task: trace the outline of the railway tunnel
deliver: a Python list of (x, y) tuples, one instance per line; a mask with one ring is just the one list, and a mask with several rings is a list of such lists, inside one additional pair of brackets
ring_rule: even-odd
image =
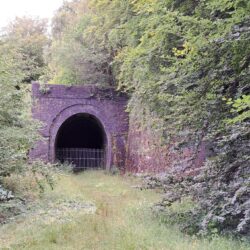
[(126, 158), (126, 148), (128, 132), (128, 115), (126, 108), (128, 99), (126, 95), (117, 91), (112, 88), (99, 87), (95, 85), (77, 86), (72, 86), (47, 84), (42, 88), (39, 83), (34, 82), (32, 85), (32, 102), (33, 100), (32, 112), (33, 118), (39, 121), (42, 126), (39, 130), (41, 137), (34, 145), (30, 152), (29, 156), (31, 160), (41, 160), (45, 162), (54, 162), (71, 163), (73, 167), (78, 169), (97, 168), (104, 168), (108, 170), (115, 166), (121, 169), (124, 169)]
[(56, 159), (63, 163), (67, 162), (73, 165), (75, 169), (103, 168), (105, 167), (107, 138), (103, 127), (101, 123), (97, 118), (92, 115), (84, 113), (80, 113), (72, 116), (63, 123), (59, 129), (56, 138), (55, 145)]

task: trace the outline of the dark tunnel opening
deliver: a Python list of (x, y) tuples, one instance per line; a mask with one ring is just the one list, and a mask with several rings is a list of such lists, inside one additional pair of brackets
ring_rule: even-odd
[(106, 139), (104, 130), (102, 126), (98, 120), (94, 116), (87, 114), (78, 114), (73, 116), (64, 122), (60, 128), (57, 135), (56, 142), (56, 156), (59, 161), (63, 163), (67, 162), (72, 164), (76, 169), (99, 168), (103, 168), (105, 163), (105, 157)]

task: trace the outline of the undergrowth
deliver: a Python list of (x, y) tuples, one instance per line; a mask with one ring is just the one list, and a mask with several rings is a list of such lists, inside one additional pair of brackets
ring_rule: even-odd
[[(181, 233), (178, 227), (153, 215), (152, 210), (152, 205), (159, 200), (161, 194), (152, 190), (141, 190), (133, 187), (139, 183), (138, 179), (129, 176), (109, 175), (102, 172), (90, 171), (78, 174), (62, 173), (57, 176), (58, 180), (57, 184), (53, 190), (45, 192), (44, 195), (36, 205), (36, 209), (32, 210), (24, 216), (18, 217), (15, 221), (0, 228), (0, 244), (2, 249), (92, 249), (111, 250), (154, 249), (179, 250), (183, 249), (206, 250), (229, 250), (234, 249), (245, 250), (250, 247), (246, 243), (218, 236), (218, 235), (210, 239), (194, 237)], [(188, 203), (176, 205), (175, 209), (179, 211), (184, 210), (193, 204)], [(84, 209), (79, 208), (79, 204), (85, 204), (86, 206), (97, 208), (88, 212)], [(77, 209), (73, 208), (77, 205)]]

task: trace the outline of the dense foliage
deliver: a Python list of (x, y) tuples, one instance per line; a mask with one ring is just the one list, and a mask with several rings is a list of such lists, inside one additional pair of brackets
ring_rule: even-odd
[(90, 16), (86, 0), (81, 1), (65, 2), (63, 6), (58, 11), (54, 18), (52, 29), (53, 31), (53, 39), (51, 48), (51, 52), (49, 56), (50, 60), (50, 67), (53, 79), (52, 82), (56, 83), (75, 84), (93, 84), (102, 84), (100, 85), (112, 84), (113, 80), (111, 72), (111, 68), (110, 64), (112, 59), (107, 47), (108, 45), (100, 38), (96, 37), (92, 37), (96, 31), (95, 29), (91, 30), (90, 23), (92, 23), (92, 14)]
[(44, 57), (44, 53), (46, 48), (49, 44), (49, 39), (47, 35), (47, 21), (42, 19), (34, 19), (26, 17), (20, 18), (18, 17), (12, 22), (3, 30), (1, 38), (1, 42), (6, 49), (12, 53), (16, 62), (19, 62), (19, 64), (14, 66), (22, 73), (22, 77), (21, 82), (25, 83), (29, 83), (32, 81), (38, 80), (41, 76), (45, 74), (46, 70), (46, 63)]
[[(228, 232), (236, 234), (249, 235), (250, 229), (250, 166), (249, 124), (250, 120), (250, 14), (250, 2), (246, 0), (201, 0), (197, 1), (181, 0), (77, 0), (70, 2), (65, 2), (55, 15), (52, 29), (53, 37), (51, 47), (46, 32), (46, 21), (27, 18), (18, 18), (2, 32), (0, 40), (0, 173), (0, 194), (3, 187), (16, 191), (15, 184), (29, 172), (35, 174), (36, 181), (43, 188), (41, 179), (51, 179), (47, 171), (37, 173), (41, 163), (31, 165), (27, 164), (28, 150), (37, 138), (36, 130), (37, 126), (31, 118), (28, 109), (27, 84), (34, 80), (42, 79), (67, 84), (90, 84), (111, 85), (130, 94), (129, 112), (131, 120), (140, 124), (142, 130), (147, 126), (157, 138), (160, 146), (173, 141), (180, 142), (175, 150), (179, 150), (186, 142), (197, 145), (203, 140), (208, 141), (210, 146), (210, 155), (199, 175), (194, 178), (180, 178), (177, 174), (166, 179), (166, 195), (161, 204), (167, 213), (174, 202), (189, 197), (198, 205), (182, 215), (187, 227), (194, 233)], [(45, 57), (50, 62), (47, 67)]]
[[(37, 129), (39, 125), (31, 117), (30, 106), (30, 86), (27, 85), (33, 80), (37, 80), (43, 73), (45, 66), (43, 59), (43, 49), (46, 44), (47, 39), (46, 34), (46, 26), (44, 21), (35, 20), (28, 18), (18, 18), (4, 30), (0, 39), (0, 134), (0, 202), (8, 198), (5, 188), (12, 191), (16, 191), (21, 197), (26, 184), (31, 188), (35, 189), (33, 182), (34, 182), (42, 187), (41, 183), (45, 180), (51, 181), (47, 167), (41, 168), (41, 163), (28, 164), (28, 151), (33, 145), (34, 141), (38, 139)], [(5, 217), (1, 208), (1, 218)], [(31, 178), (26, 178), (29, 174)], [(27, 190), (31, 192), (34, 190)]]
[(70, 3), (66, 2), (54, 18), (53, 41), (50, 66), (55, 82), (72, 83), (89, 83), (114, 84), (120, 89), (131, 94), (129, 109), (132, 119), (143, 125), (149, 125), (164, 145), (175, 138), (176, 142), (185, 136), (184, 140), (198, 145), (201, 140), (211, 141), (211, 156), (207, 161), (197, 183), (188, 192), (198, 204), (197, 230), (207, 232), (215, 228), (220, 232), (229, 231), (245, 234), (249, 231), (250, 209), (249, 198), (250, 194), (249, 185), (249, 119), (250, 41), (250, 2), (246, 0), (201, 0), (197, 1), (183, 0), (132, 0), (125, 1), (119, 0), (76, 0)]

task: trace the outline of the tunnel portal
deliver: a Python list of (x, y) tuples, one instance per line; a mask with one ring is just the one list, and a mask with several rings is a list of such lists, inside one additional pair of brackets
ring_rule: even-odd
[(88, 114), (81, 114), (81, 113), (72, 116), (64, 122), (58, 131), (55, 144), (56, 159), (62, 163), (66, 162), (72, 164), (75, 169), (104, 168), (105, 164), (106, 146), (107, 142), (105, 133), (104, 129), (102, 125), (98, 119), (92, 115)]
[(102, 87), (95, 85), (69, 86), (56, 84), (47, 84), (43, 86), (34, 82), (32, 85), (32, 100), (33, 104), (32, 109), (33, 118), (37, 119), (41, 125), (40, 131), (41, 139), (36, 142), (30, 151), (29, 156), (31, 160), (41, 160), (45, 162), (69, 162), (77, 168), (104, 168), (107, 170), (115, 166), (120, 169), (124, 169), (126, 158), (126, 149), (128, 130), (128, 115), (126, 108), (128, 99), (126, 95), (117, 91), (111, 87)]

